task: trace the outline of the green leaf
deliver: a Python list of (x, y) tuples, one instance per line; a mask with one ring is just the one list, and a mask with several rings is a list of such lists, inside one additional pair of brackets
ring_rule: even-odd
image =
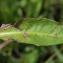
[(0, 29), (0, 38), (8, 38), (16, 40), (23, 43), (32, 44), (40, 46), (44, 46), (53, 45), (62, 44), (63, 42), (63, 34), (62, 36), (63, 32), (63, 25), (60, 25), (56, 22), (52, 20), (44, 18), (39, 18), (41, 19), (37, 18), (26, 18), (28, 19), (24, 19), (24, 20), (19, 27), (21, 30), (19, 30), (13, 27), (10, 27), (6, 29)]
[(29, 19), (24, 19), (24, 20), (20, 26), (18, 27), (25, 32), (27, 32), (24, 34), (28, 35), (25, 37), (27, 37), (26, 42), (32, 44), (38, 45), (41, 46), (39, 45), (44, 46), (51, 45), (55, 45), (63, 43), (62, 33), (63, 31), (62, 32), (63, 26), (63, 25), (58, 24), (58, 22), (56, 22), (56, 21), (44, 18), (38, 19), (40, 18), (27, 18)]

